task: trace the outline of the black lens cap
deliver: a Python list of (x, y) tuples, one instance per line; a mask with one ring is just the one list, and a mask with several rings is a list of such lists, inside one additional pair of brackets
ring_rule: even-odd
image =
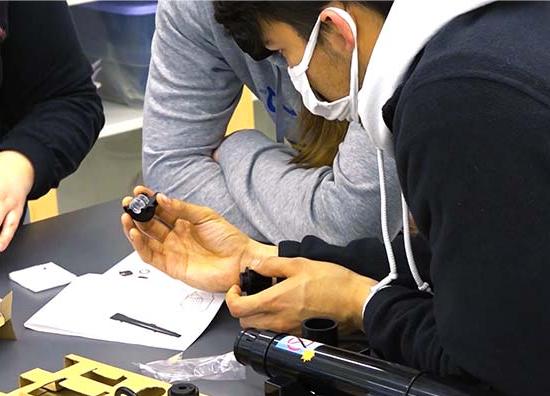
[(314, 341), (333, 346), (338, 346), (338, 323), (332, 319), (320, 317), (318, 318), (312, 318), (302, 321), (302, 337)]
[(179, 383), (174, 383), (168, 392), (168, 396), (199, 396), (199, 388), (191, 383), (181, 382), (177, 382)]

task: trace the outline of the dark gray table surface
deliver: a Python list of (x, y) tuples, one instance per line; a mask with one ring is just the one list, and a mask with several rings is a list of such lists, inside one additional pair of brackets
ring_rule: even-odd
[[(89, 273), (102, 273), (132, 251), (121, 230), (120, 223), (120, 204), (118, 200), (21, 227), (8, 251), (0, 255), (0, 297), (13, 289), (14, 295), (13, 320), (18, 338), (17, 342), (0, 340), (0, 391), (9, 392), (16, 388), (19, 374), (34, 368), (42, 368), (49, 371), (56, 371), (62, 368), (64, 355), (73, 353), (128, 370), (137, 371), (134, 362), (147, 362), (169, 357), (176, 352), (146, 347), (35, 332), (24, 328), (23, 323), (61, 290), (60, 288), (35, 294), (10, 281), (7, 274), (12, 271), (47, 262), (52, 261), (78, 275)], [(187, 358), (221, 354), (231, 350), (239, 329), (239, 323), (230, 317), (225, 304), (208, 329), (186, 352)], [(201, 390), (211, 396), (226, 395), (246, 396), (263, 394), (263, 378), (247, 368), (247, 381), (196, 381)]]

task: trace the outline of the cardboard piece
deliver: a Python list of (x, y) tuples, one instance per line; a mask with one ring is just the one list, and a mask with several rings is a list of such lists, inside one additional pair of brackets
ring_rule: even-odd
[(167, 383), (107, 365), (76, 355), (67, 355), (65, 359), (65, 368), (56, 373), (51, 373), (41, 369), (35, 369), (20, 375), (20, 388), (6, 394), (0, 391), (0, 396), (114, 396), (117, 389), (121, 387), (127, 387), (140, 396), (166, 396), (171, 385)]
[(15, 332), (13, 327), (12, 318), (12, 311), (13, 293), (11, 292), (1, 300), (0, 298), (0, 339), (15, 340), (16, 338)]

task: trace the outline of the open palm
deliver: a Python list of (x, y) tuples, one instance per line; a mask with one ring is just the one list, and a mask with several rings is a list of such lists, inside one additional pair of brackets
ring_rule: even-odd
[[(147, 223), (134, 222), (126, 213), (122, 218), (123, 227), (133, 246), (144, 261), (151, 264), (175, 278), (183, 281), (191, 286), (210, 291), (225, 292), (233, 285), (238, 283), (240, 267), (253, 258), (249, 253), (251, 245), (258, 244), (228, 222), (221, 216), (211, 209), (168, 198), (160, 194), (156, 197), (159, 204), (155, 213), (156, 217)], [(145, 192), (151, 196), (152, 192), (140, 187), (138, 193)], [(132, 198), (125, 198), (124, 204)]]

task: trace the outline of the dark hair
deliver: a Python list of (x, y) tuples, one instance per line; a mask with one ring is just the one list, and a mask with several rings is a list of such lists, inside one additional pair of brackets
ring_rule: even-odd
[[(307, 40), (320, 13), (330, 2), (326, 1), (214, 1), (214, 15), (217, 22), (222, 24), (242, 50), (256, 60), (260, 60), (270, 56), (271, 52), (264, 47), (259, 21), (277, 21), (287, 23), (295, 29), (301, 37)], [(352, 2), (371, 8), (386, 17), (394, 1), (358, 1)]]

